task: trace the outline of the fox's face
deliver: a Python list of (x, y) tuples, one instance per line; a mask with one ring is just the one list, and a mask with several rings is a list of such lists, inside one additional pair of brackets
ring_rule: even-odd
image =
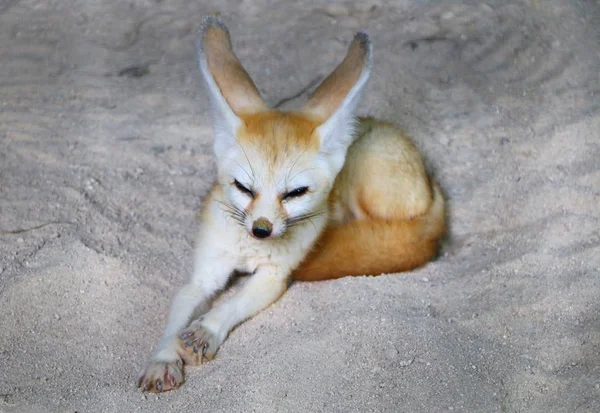
[(319, 125), (300, 114), (269, 111), (245, 117), (236, 135), (236, 144), (229, 148), (218, 161), (219, 169), (218, 178), (227, 200), (227, 205), (223, 205), (224, 209), (255, 238), (281, 237), (289, 228), (306, 223), (310, 224), (310, 220), (327, 212), (327, 199), (338, 171), (330, 163), (327, 156), (320, 151), (320, 140), (316, 130)]
[(284, 112), (268, 109), (253, 82), (233, 52), (228, 31), (216, 18), (205, 27), (198, 46), (200, 67), (211, 99), (214, 131), (214, 151), (217, 158), (218, 178), (226, 199), (223, 208), (255, 238), (262, 239), (281, 236), (294, 226), (304, 224), (310, 225), (309, 221), (321, 214), (327, 214), (327, 200), (336, 177), (344, 163), (346, 152), (354, 137), (354, 109), (361, 91), (369, 76), (371, 48), (367, 36), (361, 33), (356, 35), (344, 60), (322, 83), (298, 112)]

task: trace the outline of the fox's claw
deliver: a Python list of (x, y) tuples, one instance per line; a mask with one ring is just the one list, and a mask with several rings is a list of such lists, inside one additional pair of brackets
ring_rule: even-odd
[(181, 352), (180, 355), (186, 364), (195, 365), (201, 364), (205, 359), (209, 360), (213, 359), (221, 343), (217, 336), (201, 324), (199, 320), (195, 321), (179, 335)]
[(138, 380), (138, 386), (144, 391), (157, 393), (171, 390), (180, 386), (184, 382), (183, 367), (181, 360), (176, 362), (151, 362)]

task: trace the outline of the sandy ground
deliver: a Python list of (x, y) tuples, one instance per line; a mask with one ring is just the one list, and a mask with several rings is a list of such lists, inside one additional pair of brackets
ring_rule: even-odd
[[(600, 6), (599, 1), (414, 1), (343, 3), (240, 1), (0, 0), (0, 407), (1, 412), (447, 412), (599, 412), (600, 408)], [(331, 70), (343, 56), (354, 31), (368, 30), (375, 46), (375, 67), (360, 113), (375, 115), (402, 125), (416, 141), (447, 193), (452, 231), (439, 259), (414, 273), (294, 285), (280, 301), (231, 333), (215, 361), (188, 371), (187, 383), (176, 393), (145, 396), (135, 388), (135, 380), (162, 331), (172, 295), (190, 274), (196, 214), (214, 176), (208, 108), (196, 63), (192, 38), (204, 15), (220, 11), (233, 33), (236, 50), (270, 104), (293, 95)]]

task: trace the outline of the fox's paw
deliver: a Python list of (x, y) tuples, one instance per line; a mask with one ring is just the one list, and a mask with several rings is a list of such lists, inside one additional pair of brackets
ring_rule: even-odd
[(181, 385), (184, 381), (183, 368), (183, 364), (181, 360), (174, 362), (164, 362), (154, 361), (150, 362), (141, 376), (138, 381), (138, 387), (142, 388), (142, 390), (157, 393), (163, 392), (175, 389)]
[(205, 360), (210, 360), (214, 358), (218, 349), (222, 342), (220, 338), (208, 328), (202, 325), (202, 320), (200, 319), (191, 323), (189, 327), (185, 329), (179, 334), (180, 354), (186, 364), (195, 365), (199, 365)]

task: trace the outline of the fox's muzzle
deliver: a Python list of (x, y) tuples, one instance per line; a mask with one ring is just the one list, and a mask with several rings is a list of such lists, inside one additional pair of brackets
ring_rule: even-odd
[(268, 237), (271, 235), (273, 227), (272, 223), (268, 219), (261, 217), (254, 221), (252, 227), (252, 234), (257, 238), (263, 239)]

